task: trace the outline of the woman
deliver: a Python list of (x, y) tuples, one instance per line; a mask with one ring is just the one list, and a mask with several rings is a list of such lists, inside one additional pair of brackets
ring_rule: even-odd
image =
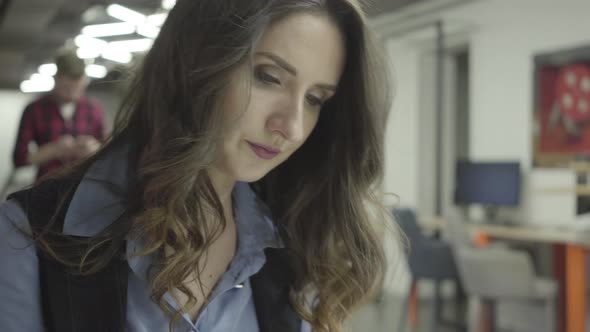
[(1, 206), (0, 231), (8, 237), (0, 243), (0, 261), (5, 272), (0, 277), (0, 329), (4, 331), (126, 331), (296, 331), (340, 331), (343, 320), (379, 286), (385, 264), (379, 239), (371, 228), (368, 203), (377, 202), (373, 189), (382, 175), (382, 143), (385, 118), (387, 85), (376, 78), (380, 72), (361, 9), (355, 0), (178, 0), (137, 74), (118, 117), (112, 138), (95, 156), (69, 171), (15, 196)]

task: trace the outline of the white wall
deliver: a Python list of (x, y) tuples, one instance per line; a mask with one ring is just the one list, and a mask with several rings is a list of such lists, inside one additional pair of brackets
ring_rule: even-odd
[[(555, 222), (563, 222), (566, 216), (573, 218), (570, 205), (561, 204), (567, 193), (549, 202), (537, 198), (545, 194), (534, 189), (538, 180), (543, 181), (537, 174), (544, 170), (532, 170), (532, 141), (533, 83), (533, 56), (540, 53), (590, 44), (590, 21), (588, 15), (590, 8), (590, 1), (522, 1), (506, 6), (504, 1), (496, 0), (480, 4), (488, 8), (482, 9), (503, 18), (495, 23), (488, 17), (483, 18), (488, 20), (472, 40), (471, 55), (472, 74), (471, 79), (472, 92), (471, 109), (471, 157), (477, 159), (491, 159), (500, 158), (521, 160), (525, 173), (523, 200), (520, 211), (516, 211), (524, 222), (537, 222), (538, 210), (563, 212), (564, 217)], [(460, 15), (477, 15), (473, 10), (467, 10)]]
[[(485, 23), (472, 40), (471, 54), (472, 82), (472, 143), (471, 156), (475, 158), (519, 158), (527, 168), (531, 165), (532, 156), (531, 150), (533, 75), (533, 56), (538, 53), (583, 45), (590, 45), (590, 21), (588, 17), (590, 10), (590, 1), (546, 1), (533, 0), (510, 1), (510, 7), (506, 1), (497, 0), (482, 2), (480, 10), (466, 10), (456, 15), (476, 17), (483, 11), (495, 14), (500, 20)], [(490, 20), (487, 16), (483, 19)]]
[[(469, 44), (470, 58), (470, 157), (477, 160), (494, 159), (519, 159), (523, 166), (525, 177), (531, 170), (532, 157), (533, 57), (539, 53), (590, 44), (590, 19), (590, 1), (574, 0), (555, 1), (551, 0), (480, 0), (445, 10), (413, 17), (418, 21), (442, 19), (447, 29), (447, 38), (459, 32)], [(388, 47), (392, 62), (396, 70), (397, 94), (389, 127), (386, 149), (388, 166), (385, 179), (386, 190), (399, 194), (402, 202), (418, 206), (417, 202), (426, 194), (418, 191), (420, 175), (419, 136), (429, 134), (421, 131), (422, 126), (418, 121), (422, 82), (417, 81), (420, 76), (419, 59), (434, 42), (433, 28), (423, 27), (388, 39)], [(528, 211), (536, 208), (530, 204), (528, 187), (525, 180), (523, 207), (520, 212), (526, 217)]]
[(384, 190), (399, 196), (399, 203), (403, 205), (416, 206), (418, 202), (417, 197), (417, 161), (419, 137), (418, 126), (418, 109), (419, 98), (417, 91), (418, 77), (415, 73), (419, 63), (419, 59), (416, 50), (401, 46), (399, 41), (390, 41), (387, 45), (387, 50), (392, 61), (396, 91), (394, 98), (393, 110), (389, 118), (386, 135), (385, 158), (386, 171), (384, 181)]
[(33, 95), (21, 93), (20, 91), (14, 90), (0, 90), (0, 112), (2, 112), (0, 119), (0, 187), (3, 186), (7, 179), (8, 175), (12, 169), (12, 154), (17, 133), (21, 115), (25, 107), (34, 97)]
[[(423, 129), (429, 126), (422, 123), (421, 113), (424, 102), (421, 98), (426, 98), (424, 77), (421, 58), (432, 52), (435, 35), (431, 23), (441, 19), (444, 23), (447, 46), (467, 43), (470, 54), (470, 141), (469, 157), (476, 160), (495, 159), (514, 159), (522, 161), (524, 178), (522, 207), (515, 212), (525, 219), (545, 214), (538, 211), (550, 211), (555, 215), (571, 215), (571, 201), (563, 197), (547, 198), (550, 194), (533, 189), (555, 180), (545, 178), (546, 170), (532, 170), (533, 57), (539, 53), (590, 44), (590, 0), (490, 0), (468, 1), (460, 5), (450, 0), (438, 2), (452, 4), (441, 10), (420, 10), (410, 7), (407, 13), (401, 12), (374, 20), (375, 29), (385, 38), (390, 59), (395, 71), (396, 93), (387, 131), (385, 190), (397, 194), (402, 205), (425, 206), (419, 202), (429, 195), (420, 180), (429, 175), (419, 173), (422, 168), (420, 154), (426, 148), (419, 143), (431, 133)], [(388, 285), (387, 290), (398, 293), (405, 292), (407, 272), (401, 271), (401, 278)]]

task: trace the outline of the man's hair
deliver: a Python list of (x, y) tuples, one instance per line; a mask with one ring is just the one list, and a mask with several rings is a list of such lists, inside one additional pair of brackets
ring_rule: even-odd
[(76, 79), (80, 78), (84, 75), (85, 71), (85, 64), (83, 60), (77, 57), (76, 53), (72, 50), (62, 50), (57, 53), (55, 59), (55, 63), (57, 67), (57, 75), (61, 75)]

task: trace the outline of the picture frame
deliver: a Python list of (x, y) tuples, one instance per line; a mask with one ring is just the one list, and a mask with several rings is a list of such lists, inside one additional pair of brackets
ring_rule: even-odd
[(579, 47), (540, 54), (534, 56), (533, 123), (533, 167), (568, 167), (572, 162), (590, 160), (590, 45)]

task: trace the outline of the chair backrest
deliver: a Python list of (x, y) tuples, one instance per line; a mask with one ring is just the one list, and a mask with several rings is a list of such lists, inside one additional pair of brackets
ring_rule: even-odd
[(393, 216), (401, 229), (407, 236), (409, 243), (409, 248), (407, 248), (406, 256), (409, 270), (413, 278), (418, 279), (435, 279), (439, 280), (448, 279), (458, 279), (458, 274), (451, 249), (448, 243), (444, 241), (424, 235), (420, 226), (417, 221), (416, 215), (413, 209), (409, 208), (398, 208), (393, 211)]
[(417, 221), (416, 215), (413, 209), (407, 208), (395, 208), (393, 211), (393, 217), (407, 237), (412, 247), (424, 239), (424, 234), (423, 236), (422, 230)]
[(454, 247), (456, 260), (460, 276), (467, 293), (472, 295), (490, 298), (509, 298), (528, 297), (533, 294), (533, 288), (535, 277), (533, 266), (530, 258), (525, 252), (504, 248), (493, 247), (491, 248), (476, 248), (464, 246)]

